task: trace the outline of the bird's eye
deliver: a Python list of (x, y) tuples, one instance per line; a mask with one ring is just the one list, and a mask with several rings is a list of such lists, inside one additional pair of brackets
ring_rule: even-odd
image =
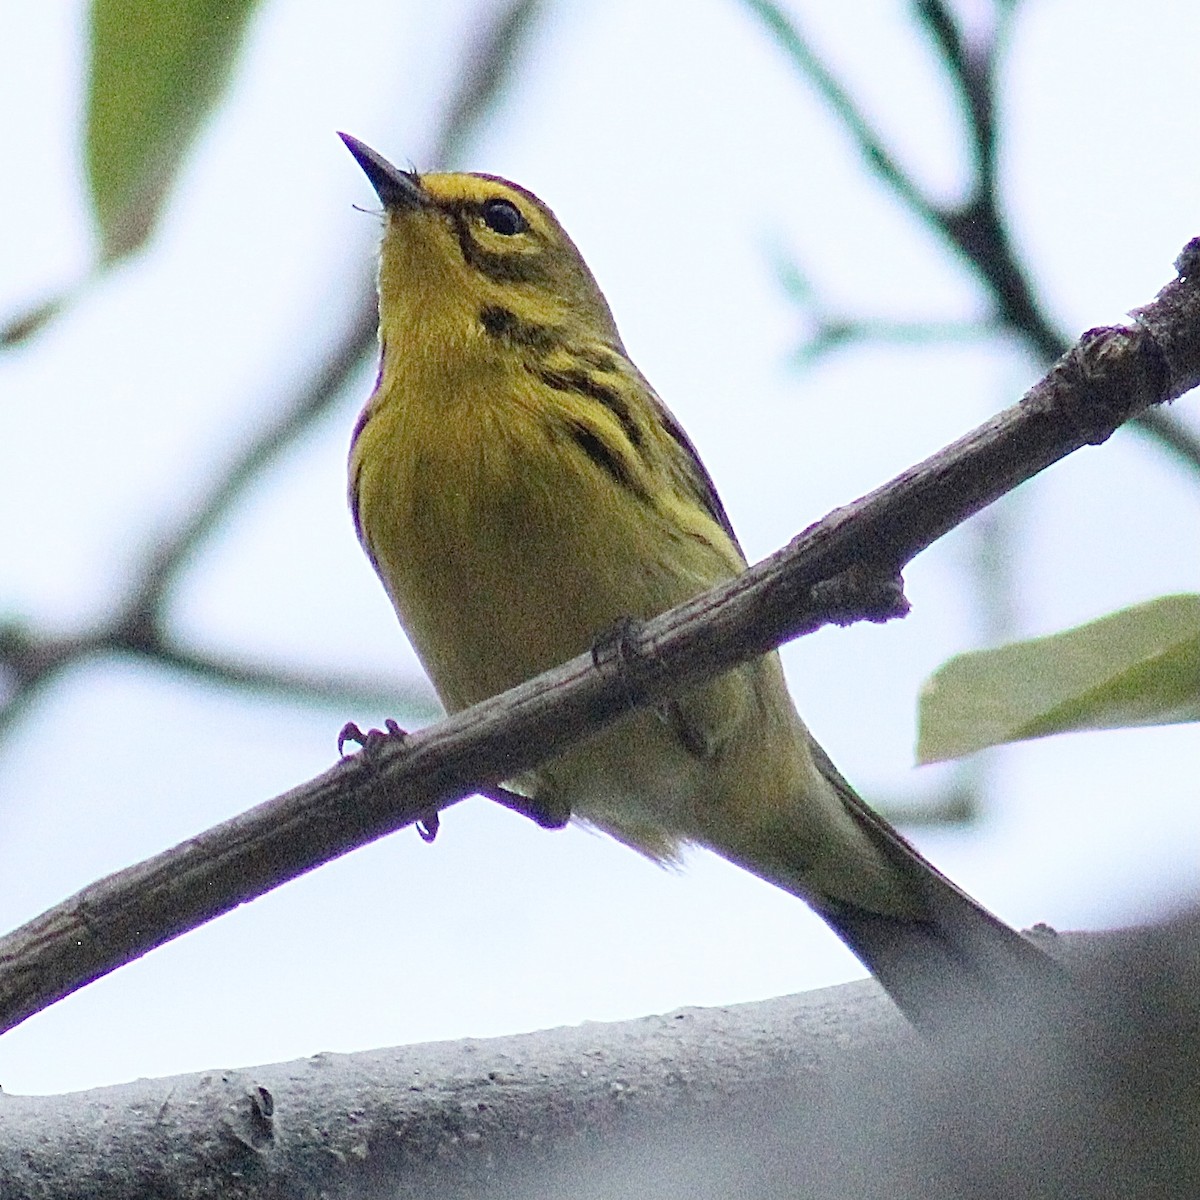
[(490, 229), (505, 236), (510, 236), (523, 232), (528, 228), (528, 224), (518, 208), (511, 201), (495, 198), (486, 201), (482, 208), (483, 219)]

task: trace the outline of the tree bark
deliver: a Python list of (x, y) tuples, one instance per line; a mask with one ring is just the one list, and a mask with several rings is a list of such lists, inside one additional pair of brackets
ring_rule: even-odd
[(1076, 980), (1055, 1011), (967, 1013), (950, 1045), (921, 1042), (870, 980), (772, 1001), (482, 1041), (449, 1042), (154, 1080), (57, 1097), (0, 1097), (0, 1192), (6, 1200), (193, 1200), (197, 1198), (525, 1198), (892, 1197), (896, 1200), (1010, 1197), (1195, 1197), (1200, 1187), (1200, 914), (1158, 929), (1061, 937), (1050, 943)]

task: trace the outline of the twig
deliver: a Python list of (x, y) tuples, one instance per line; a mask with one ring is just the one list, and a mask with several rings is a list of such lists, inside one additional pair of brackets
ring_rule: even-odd
[[(823, 63), (790, 15), (774, 0), (743, 0), (800, 72), (816, 88), (860, 150), (870, 169), (896, 196), (900, 202), (963, 255), (989, 291), (996, 309), (995, 321), (1025, 342), (1045, 365), (1065, 351), (1067, 340), (1042, 310), (1031, 280), (1014, 248), (1000, 205), (996, 184), (995, 80), (997, 58), (1014, 5), (997, 4), (995, 29), (989, 42), (979, 51), (966, 47), (951, 7), (936, 0), (917, 0), (915, 10), (947, 65), (949, 76), (965, 106), (976, 171), (967, 199), (951, 206), (936, 202), (900, 164), (846, 88)], [(1200, 438), (1169, 413), (1157, 412), (1135, 420), (1133, 426), (1168, 448), (1179, 461), (1200, 472)]]
[(1126, 326), (1092, 330), (1017, 404), (882, 487), (821, 520), (743, 575), (623, 634), (617, 655), (584, 655), (438, 724), (342, 761), (322, 776), (149, 860), (96, 883), (0, 940), (0, 1029), (9, 1028), (70, 992), (170, 939), (322, 863), (527, 769), (627, 714), (826, 623), (888, 618), (904, 609), (895, 585), (898, 572), (918, 552), (1006, 492), (1085, 444), (1097, 444), (1150, 405), (1175, 399), (1200, 382), (1200, 237), (1186, 247), (1177, 264), (1181, 274)]
[(743, 0), (747, 8), (757, 15), (772, 36), (801, 72), (814, 86), (856, 142), (872, 170), (915, 212), (932, 225), (938, 224), (939, 212), (935, 205), (918, 187), (887, 148), (849, 92), (825, 65), (792, 20), (774, 0)]
[(0, 737), (26, 714), (60, 673), (84, 661), (130, 655), (160, 669), (172, 670), (220, 686), (345, 710), (380, 710), (403, 714), (406, 719), (424, 721), (438, 717), (443, 710), (425, 676), (388, 678), (298, 670), (240, 659), (187, 646), (157, 628), (119, 628), (115, 630), (93, 630), (61, 637), (32, 632), (16, 622), (0, 625)]
[(772, 251), (777, 278), (784, 290), (809, 317), (811, 328), (793, 353), (794, 361), (808, 367), (823, 357), (860, 342), (912, 345), (980, 340), (994, 335), (999, 327), (993, 319), (962, 319), (943, 321), (928, 319), (912, 320), (860, 317), (832, 309), (823, 302), (816, 288), (796, 263), (779, 251)]
[(953, 342), (977, 341), (995, 333), (994, 326), (986, 323), (963, 320), (942, 322), (918, 320), (913, 321), (858, 318), (825, 312), (816, 313), (813, 331), (794, 353), (794, 360), (800, 364), (811, 365), (821, 358), (856, 343), (888, 344), (914, 346), (934, 342), (944, 345)]
[(437, 718), (444, 710), (426, 677), (374, 678), (358, 674), (341, 676), (328, 672), (303, 671), (233, 659), (222, 655), (212, 655), (167, 640), (156, 645), (150, 656), (156, 666), (172, 669), (208, 683), (334, 708), (344, 713), (348, 708), (400, 712), (406, 719), (424, 721)]
[[(125, 623), (138, 624), (161, 620), (166, 596), (200, 544), (222, 520), (242, 493), (338, 399), (349, 377), (376, 344), (377, 305), (373, 275), (365, 273), (356, 286), (349, 305), (350, 320), (339, 338), (325, 351), (321, 365), (305, 375), (303, 384), (253, 439), (241, 449), (178, 528), (168, 535), (148, 554), (140, 582), (127, 601)], [(540, 0), (509, 0), (468, 49), (456, 89), (430, 153), (435, 164), (451, 160), (469, 140), (506, 83), (515, 59), (541, 8)]]
[[(252, 439), (239, 450), (188, 508), (188, 515), (147, 549), (124, 600), (106, 621), (73, 635), (42, 633), (12, 624), (0, 628), (0, 736), (22, 716), (62, 671), (85, 658), (130, 651), (156, 664), (186, 671), (229, 686), (303, 699), (374, 705), (385, 695), (414, 715), (435, 712), (430, 690), (414, 682), (394, 691), (371, 682), (316, 677), (245, 664), (183, 648), (167, 631), (167, 613), (173, 589), (199, 549), (264, 470), (280, 457), (338, 400), (347, 381), (375, 344), (377, 320), (374, 280), (365, 271), (348, 302), (349, 320), (340, 335)], [(458, 83), (429, 155), (435, 164), (452, 161), (476, 131), (508, 81), (515, 62), (542, 9), (541, 0), (507, 0), (467, 50)]]

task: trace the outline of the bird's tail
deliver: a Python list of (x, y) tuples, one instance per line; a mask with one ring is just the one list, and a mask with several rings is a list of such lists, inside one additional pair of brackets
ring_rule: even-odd
[(857, 824), (884, 857), (907, 877), (915, 900), (913, 916), (883, 915), (834, 897), (805, 897), (873, 974), (907, 1017), (919, 1028), (935, 1032), (964, 1009), (1023, 1001), (1035, 1004), (1060, 992), (1067, 978), (1062, 968), (1032, 941), (994, 916), (941, 873), (854, 792), (813, 738), (809, 740), (817, 769), (830, 783)]

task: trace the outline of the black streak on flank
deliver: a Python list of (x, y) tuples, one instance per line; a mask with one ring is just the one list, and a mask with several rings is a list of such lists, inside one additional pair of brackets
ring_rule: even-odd
[(543, 275), (540, 259), (533, 255), (514, 253), (503, 254), (487, 251), (474, 239), (470, 227), (471, 209), (460, 207), (450, 211), (464, 261), (485, 276), (497, 282), (532, 282)]
[(561, 343), (561, 333), (557, 328), (523, 320), (510, 310), (501, 306), (486, 306), (480, 312), (480, 323), (490, 336), (509, 343), (542, 351), (550, 350)]
[(604, 372), (614, 372), (619, 370), (619, 356), (609, 349), (589, 346), (573, 347), (572, 352), (576, 357), (590, 366)]
[(565, 424), (568, 433), (595, 465), (610, 475), (616, 482), (643, 502), (649, 503), (649, 495), (641, 483), (635, 479), (624, 459), (607, 444), (597, 432), (581, 421), (568, 420)]
[(580, 370), (555, 371), (550, 369), (540, 369), (535, 372), (540, 380), (556, 390), (575, 393), (599, 402), (617, 419), (631, 445), (637, 450), (642, 446), (644, 439), (643, 432), (634, 419), (626, 401), (619, 391), (600, 382)]
[(692, 496), (699, 501), (708, 513), (725, 531), (735, 546), (740, 546), (734, 530), (710, 476), (689, 437), (670, 412), (659, 402), (659, 418), (663, 427), (682, 451), (685, 465), (685, 483)]
[(356, 469), (350, 483), (349, 494), (349, 503), (353, 524), (358, 538), (372, 564), (378, 573), (378, 564), (369, 544), (360, 519), (360, 494), (361, 462)]

